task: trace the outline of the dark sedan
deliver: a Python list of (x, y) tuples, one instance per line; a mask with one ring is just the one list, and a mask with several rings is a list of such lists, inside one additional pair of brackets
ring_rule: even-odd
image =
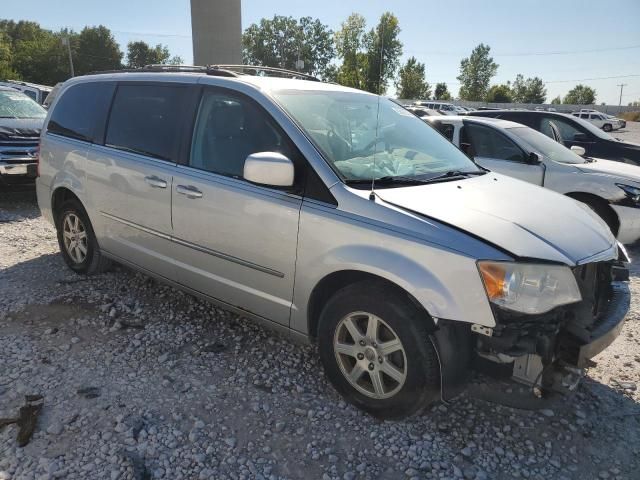
[(555, 112), (535, 111), (490, 110), (473, 112), (473, 116), (482, 116), (499, 118), (523, 124), (543, 133), (550, 137), (556, 139), (558, 132), (565, 147), (578, 146), (585, 148), (586, 156), (611, 160), (640, 165), (640, 144), (619, 140), (604, 132), (588, 122), (570, 115)]

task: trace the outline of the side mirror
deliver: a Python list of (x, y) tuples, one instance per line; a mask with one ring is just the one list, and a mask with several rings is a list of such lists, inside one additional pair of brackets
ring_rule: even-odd
[(570, 149), (576, 154), (582, 157), (584, 156), (586, 152), (584, 148), (576, 145), (570, 147)]
[(531, 152), (528, 156), (526, 162), (527, 164), (534, 165), (538, 165), (540, 162), (540, 158), (538, 154), (534, 152)]
[(575, 133), (573, 139), (574, 141), (583, 142), (589, 141), (588, 140), (588, 136), (584, 133)]
[(285, 187), (292, 186), (294, 182), (294, 166), (292, 161), (282, 154), (275, 152), (260, 152), (249, 155), (245, 160), (243, 172), (243, 178), (253, 183), (267, 186), (280, 187)]

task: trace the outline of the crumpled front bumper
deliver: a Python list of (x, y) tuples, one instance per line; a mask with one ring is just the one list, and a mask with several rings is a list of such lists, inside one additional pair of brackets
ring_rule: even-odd
[(576, 365), (575, 366), (579, 368), (584, 368), (590, 365), (589, 360), (601, 352), (611, 344), (619, 335), (624, 325), (625, 319), (630, 307), (630, 292), (628, 283), (618, 282), (612, 283), (613, 295), (607, 307), (606, 313), (592, 331), (591, 337), (590, 341), (579, 348)]
[(9, 161), (0, 158), (0, 176), (9, 178), (14, 177), (22, 177), (35, 178), (37, 174), (37, 162), (32, 158), (22, 160), (18, 158), (13, 158)]

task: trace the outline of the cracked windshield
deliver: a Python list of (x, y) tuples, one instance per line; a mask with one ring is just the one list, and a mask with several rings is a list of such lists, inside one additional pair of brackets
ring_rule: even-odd
[(373, 95), (339, 91), (279, 91), (274, 96), (314, 142), (325, 158), (342, 177), (346, 181), (368, 180), (390, 177), (411, 177), (428, 179), (449, 172), (480, 172), (476, 165), (435, 130), (402, 107), (387, 99)]

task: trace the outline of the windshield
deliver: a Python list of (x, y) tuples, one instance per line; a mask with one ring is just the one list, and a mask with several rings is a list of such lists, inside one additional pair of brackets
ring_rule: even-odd
[(385, 98), (363, 93), (319, 90), (284, 90), (273, 93), (276, 99), (314, 142), (330, 165), (346, 180), (368, 180), (386, 177), (414, 177), (429, 178), (451, 171), (474, 172), (481, 171), (473, 162), (430, 126), (402, 107)]
[(585, 159), (576, 154), (569, 149), (545, 135), (537, 131), (527, 127), (515, 127), (508, 130), (517, 136), (530, 146), (534, 150), (551, 160), (562, 163), (570, 163), (574, 164), (585, 163)]
[(46, 111), (40, 105), (30, 98), (19, 91), (0, 90), (0, 118), (44, 118), (46, 115)]

